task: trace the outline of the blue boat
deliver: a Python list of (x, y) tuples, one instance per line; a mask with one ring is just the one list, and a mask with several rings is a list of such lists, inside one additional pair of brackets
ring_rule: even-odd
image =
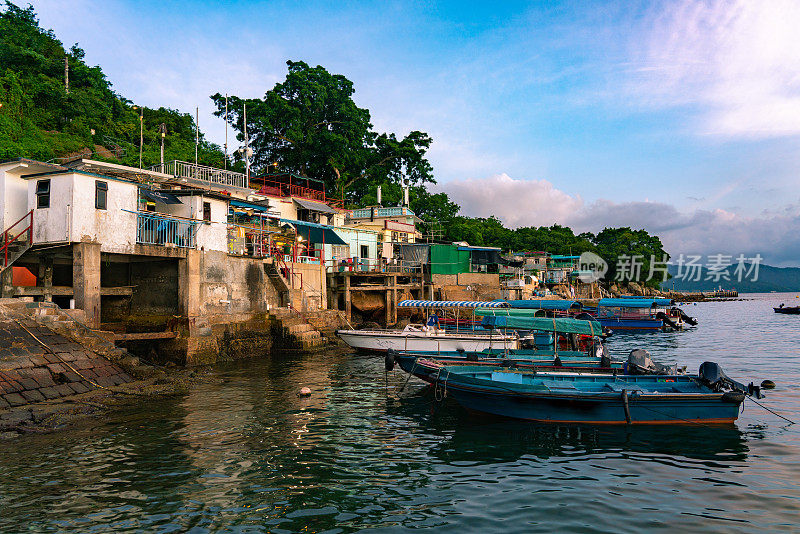
[(605, 298), (599, 301), (594, 317), (602, 326), (614, 330), (652, 330), (679, 329), (683, 328), (685, 322), (689, 324), (697, 324), (696, 320), (690, 317), (674, 305), (674, 300), (665, 298), (627, 297)]
[(515, 368), (502, 368), (478, 365), (442, 366), (434, 381), (437, 397), (451, 396), (469, 410), (518, 419), (552, 423), (624, 424), (730, 424), (737, 420), (741, 405), (747, 395), (761, 396), (758, 386), (745, 386), (727, 377), (716, 363), (706, 362), (701, 365), (698, 375), (619, 375), (580, 373), (547, 373)]

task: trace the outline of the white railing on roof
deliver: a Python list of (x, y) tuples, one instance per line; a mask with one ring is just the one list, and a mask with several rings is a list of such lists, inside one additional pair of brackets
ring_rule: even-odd
[(178, 178), (194, 179), (216, 184), (244, 188), (248, 188), (247, 178), (245, 174), (192, 163), (175, 160), (152, 166), (151, 170), (171, 175)]
[(398, 207), (365, 208), (355, 209), (352, 213), (351, 218), (368, 218), (372, 216), (372, 212), (374, 209), (374, 217), (387, 217), (407, 215), (414, 215), (413, 211), (406, 207), (396, 206)]

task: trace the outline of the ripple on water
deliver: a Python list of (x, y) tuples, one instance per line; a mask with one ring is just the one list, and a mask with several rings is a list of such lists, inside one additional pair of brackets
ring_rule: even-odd
[[(155, 401), (144, 410), (122, 414), (98, 429), (0, 442), (0, 531), (193, 531), (311, 532), (391, 531), (428, 526), (475, 531), (502, 530), (510, 532), (594, 531), (749, 532), (756, 530), (789, 530), (800, 522), (800, 441), (797, 430), (750, 403), (735, 427), (618, 428), (538, 425), (469, 416), (452, 402), (436, 403), (429, 391), (414, 380), (401, 401), (386, 396), (382, 359), (359, 356), (299, 356), (275, 354), (270, 360), (218, 368), (223, 383), (202, 385), (181, 398)], [(775, 317), (770, 310), (782, 297), (762, 294), (749, 301), (699, 304), (688, 311), (700, 319), (700, 327), (673, 334), (614, 335), (609, 342), (611, 352), (624, 357), (632, 348), (646, 347), (657, 360), (682, 362), (694, 370), (704, 360), (718, 361), (731, 376), (760, 381), (768, 377), (779, 385), (764, 402), (800, 420), (800, 327), (796, 318)], [(392, 395), (405, 378), (394, 372), (388, 376)], [(310, 399), (295, 395), (302, 386), (313, 389)]]

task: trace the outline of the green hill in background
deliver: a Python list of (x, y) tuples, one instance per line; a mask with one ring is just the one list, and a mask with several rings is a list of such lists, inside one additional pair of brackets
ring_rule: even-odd
[[(7, 0), (0, 14), (0, 148), (0, 160), (23, 156), (44, 161), (81, 154), (88, 157), (139, 166), (140, 113), (143, 113), (143, 167), (159, 163), (161, 135), (159, 129), (162, 123), (166, 126), (165, 159), (195, 160), (195, 121), (191, 115), (163, 107), (156, 109), (140, 107), (115, 92), (99, 66), (88, 66), (84, 60), (84, 51), (76, 44), (67, 50), (51, 31), (40, 28), (33, 7), (21, 8)], [(223, 154), (220, 147), (205, 140), (201, 134), (199, 161), (203, 164), (223, 166)]]
[[(800, 268), (791, 267), (781, 268), (761, 264), (758, 268), (758, 276), (754, 282), (749, 275), (738, 281), (734, 271), (735, 265), (727, 269), (728, 280), (722, 279), (718, 281), (714, 280), (712, 275), (709, 279), (709, 271), (704, 267), (699, 270), (699, 280), (695, 280), (696, 274), (689, 280), (676, 278), (678, 274), (678, 267), (674, 265), (669, 266), (669, 273), (674, 277), (661, 285), (663, 289), (674, 289), (680, 291), (708, 291), (716, 289), (720, 286), (724, 289), (735, 289), (742, 293), (787, 292), (800, 292)], [(747, 270), (752, 266), (748, 265)]]

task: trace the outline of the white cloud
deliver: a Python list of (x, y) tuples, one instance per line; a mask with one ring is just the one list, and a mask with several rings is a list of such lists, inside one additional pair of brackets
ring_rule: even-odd
[(630, 44), (633, 67), (631, 89), (644, 104), (651, 106), (697, 105), (700, 110), (700, 121), (697, 128), (700, 133), (745, 138), (765, 138), (800, 134), (800, 48), (797, 44), (797, 29), (800, 25), (800, 4), (792, 0), (772, 0), (757, 2), (742, 0), (710, 0), (701, 2), (685, 0), (667, 4), (665, 9), (647, 16), (639, 32), (635, 32)]
[(622, 203), (601, 199), (587, 204), (579, 195), (572, 195), (556, 188), (548, 180), (518, 180), (502, 174), (483, 179), (468, 179), (451, 181), (441, 186), (451, 199), (460, 204), (464, 215), (484, 217), (495, 215), (510, 227), (531, 226), (548, 226), (556, 223), (572, 227), (575, 232), (590, 231), (595, 233), (606, 227), (628, 226), (637, 229), (645, 229), (661, 238), (670, 255), (686, 254), (744, 254), (751, 257), (758, 253), (773, 265), (796, 265), (800, 252), (800, 205), (788, 205), (778, 212), (766, 213), (759, 217), (746, 217), (721, 209), (682, 212), (669, 204), (658, 202), (630, 202)]

